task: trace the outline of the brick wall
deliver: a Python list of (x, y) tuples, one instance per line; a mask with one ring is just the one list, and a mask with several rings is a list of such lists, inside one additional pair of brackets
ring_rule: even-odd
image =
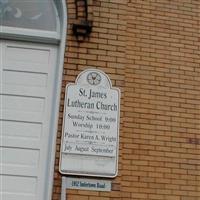
[(63, 77), (59, 124), (55, 169), (53, 200), (60, 199), (61, 176), (58, 171), (59, 156), (65, 85), (69, 82), (74, 82), (78, 74), (83, 70), (91, 66), (105, 71), (111, 79), (114, 86), (119, 87), (122, 93), (121, 108), (120, 146), (119, 167), (119, 176), (113, 180), (113, 192), (101, 192), (74, 190), (67, 190), (67, 200), (109, 200), (114, 199), (131, 200), (154, 200), (158, 199), (165, 200), (200, 200), (200, 194), (200, 1), (196, 0), (97, 0), (89, 0), (90, 8), (90, 17), (93, 21), (93, 29), (90, 37), (82, 43), (78, 43), (72, 33), (72, 24), (75, 20), (75, 9), (74, 0), (68, 0), (68, 28), (67, 43)]

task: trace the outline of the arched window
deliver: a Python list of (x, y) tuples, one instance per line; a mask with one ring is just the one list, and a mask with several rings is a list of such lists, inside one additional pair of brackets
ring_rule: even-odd
[(5, 0), (0, 0), (0, 38), (4, 37), (19, 38), (25, 40), (25, 39), (32, 40), (38, 40), (40, 37), (40, 42), (48, 41), (48, 43), (54, 43), (59, 40), (60, 40), (61, 36), (63, 16), (63, 7), (61, 3), (64, 0)]
[(0, 3), (1, 22), (3, 26), (31, 29), (43, 30), (50, 31), (56, 31), (57, 26), (56, 21), (56, 10), (51, 0), (42, 0), (44, 1), (38, 0), (1, 0)]

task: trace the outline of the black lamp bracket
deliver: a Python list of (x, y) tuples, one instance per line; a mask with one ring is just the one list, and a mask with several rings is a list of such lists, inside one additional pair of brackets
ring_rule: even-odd
[(76, 23), (74, 23), (72, 29), (73, 29), (73, 33), (76, 37), (78, 41), (81, 41), (87, 37), (88, 37), (92, 30), (92, 21), (90, 20), (88, 20), (88, 4), (87, 0), (75, 0), (76, 12)]

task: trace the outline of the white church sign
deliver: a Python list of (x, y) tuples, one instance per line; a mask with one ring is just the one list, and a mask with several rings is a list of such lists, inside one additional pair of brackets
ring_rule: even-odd
[(75, 84), (71, 83), (66, 86), (65, 101), (65, 106), (63, 124), (63, 128), (60, 161), (60, 172), (64, 174), (92, 176), (107, 177), (114, 177), (117, 175), (118, 161), (119, 126), (120, 115), (120, 90), (117, 88), (113, 88), (109, 77), (102, 71), (95, 69), (87, 69), (78, 75)]

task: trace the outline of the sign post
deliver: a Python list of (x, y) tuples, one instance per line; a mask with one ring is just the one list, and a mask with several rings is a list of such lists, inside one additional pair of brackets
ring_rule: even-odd
[(87, 69), (78, 76), (75, 84), (70, 83), (66, 86), (65, 101), (65, 106), (63, 124), (63, 129), (61, 145), (60, 166), (59, 166), (61, 174), (107, 177), (114, 177), (117, 175), (118, 163), (118, 154), (120, 107), (120, 90), (117, 88), (113, 88), (109, 77), (102, 71), (95, 69)]

